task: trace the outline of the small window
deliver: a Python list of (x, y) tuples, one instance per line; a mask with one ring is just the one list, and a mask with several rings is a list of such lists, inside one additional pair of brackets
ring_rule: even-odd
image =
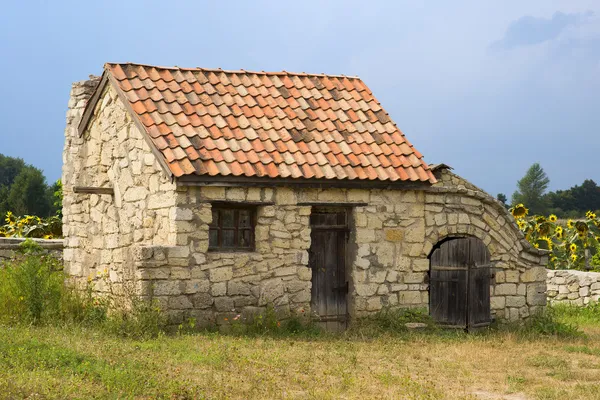
[(250, 207), (244, 207), (213, 205), (212, 212), (212, 222), (209, 226), (209, 250), (230, 251), (252, 251), (254, 248), (254, 239), (255, 209)]

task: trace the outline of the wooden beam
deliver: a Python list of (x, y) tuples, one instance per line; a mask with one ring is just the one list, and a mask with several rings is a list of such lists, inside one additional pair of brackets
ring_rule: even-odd
[(89, 122), (93, 115), (94, 110), (96, 105), (107, 83), (107, 73), (105, 70), (102, 75), (101, 79), (94, 91), (92, 95), (87, 102), (85, 106), (83, 114), (78, 126), (78, 133), (80, 137), (81, 137), (87, 128)]
[(394, 181), (394, 182), (375, 180), (355, 180), (333, 179), (315, 179), (293, 178), (248, 177), (242, 176), (238, 177), (232, 176), (185, 175), (176, 179), (178, 186), (210, 186), (233, 187), (277, 187), (314, 188), (349, 188), (370, 189), (374, 188), (385, 189), (412, 190), (425, 190), (432, 186), (429, 182), (413, 181)]
[(328, 207), (326, 206), (333, 207), (361, 207), (368, 206), (368, 203), (362, 202), (336, 202), (338, 203), (330, 202), (298, 202), (297, 205), (300, 206), (319, 206)]
[(252, 206), (268, 206), (275, 205), (275, 202), (257, 201), (230, 200), (203, 200), (198, 203), (209, 204), (222, 205), (227, 206), (225, 205), (230, 205), (245, 206), (243, 205)]
[(114, 189), (109, 187), (90, 187), (76, 186), (72, 189), (74, 193), (83, 194), (88, 194), (109, 195), (113, 195), (114, 193)]

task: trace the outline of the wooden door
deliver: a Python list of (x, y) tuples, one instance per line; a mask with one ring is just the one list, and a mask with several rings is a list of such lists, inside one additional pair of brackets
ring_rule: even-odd
[(346, 278), (346, 265), (345, 261), (346, 249), (346, 240), (348, 233), (348, 216), (346, 210), (318, 210), (313, 210), (310, 218), (311, 224), (311, 244), (309, 256), (309, 265), (312, 270), (311, 308), (316, 321), (325, 328), (329, 330), (344, 330), (347, 326), (347, 300), (348, 284)]
[(472, 328), (489, 324), (491, 319), (490, 312), (490, 256), (483, 242), (476, 238), (456, 238), (442, 242), (432, 253), (430, 259), (430, 314), (435, 321), (446, 326), (462, 328)]

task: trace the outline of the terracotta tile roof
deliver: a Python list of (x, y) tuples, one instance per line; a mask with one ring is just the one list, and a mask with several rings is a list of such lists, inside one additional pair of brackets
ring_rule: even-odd
[(194, 175), (321, 179), (436, 182), (435, 178), (419, 152), (409, 143), (364, 83), (358, 78), (353, 77), (281, 72), (275, 73), (158, 67), (133, 64), (106, 64), (105, 68), (129, 102), (174, 176)]

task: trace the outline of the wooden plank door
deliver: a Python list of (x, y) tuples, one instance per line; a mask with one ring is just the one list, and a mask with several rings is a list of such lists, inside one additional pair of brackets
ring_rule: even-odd
[(445, 241), (432, 252), (430, 259), (430, 314), (435, 321), (443, 325), (460, 328), (472, 328), (489, 324), (490, 320), (490, 256), (483, 242), (476, 238), (457, 238)]
[(430, 284), (430, 314), (437, 323), (451, 327), (465, 328), (467, 324), (467, 284), (468, 262), (468, 243), (460, 239), (444, 241), (431, 255)]
[(484, 243), (480, 240), (476, 238), (469, 238), (470, 243), (469, 278), (468, 309), (468, 327), (473, 328), (488, 325), (491, 321), (490, 298), (491, 271), (490, 256)]
[(323, 327), (329, 330), (344, 330), (347, 326), (347, 293), (348, 287), (346, 277), (346, 265), (345, 261), (346, 247), (346, 239), (348, 231), (346, 210), (331, 211), (323, 210), (315, 210), (311, 215), (311, 244), (309, 256), (309, 264), (312, 270), (311, 308), (316, 321)]

